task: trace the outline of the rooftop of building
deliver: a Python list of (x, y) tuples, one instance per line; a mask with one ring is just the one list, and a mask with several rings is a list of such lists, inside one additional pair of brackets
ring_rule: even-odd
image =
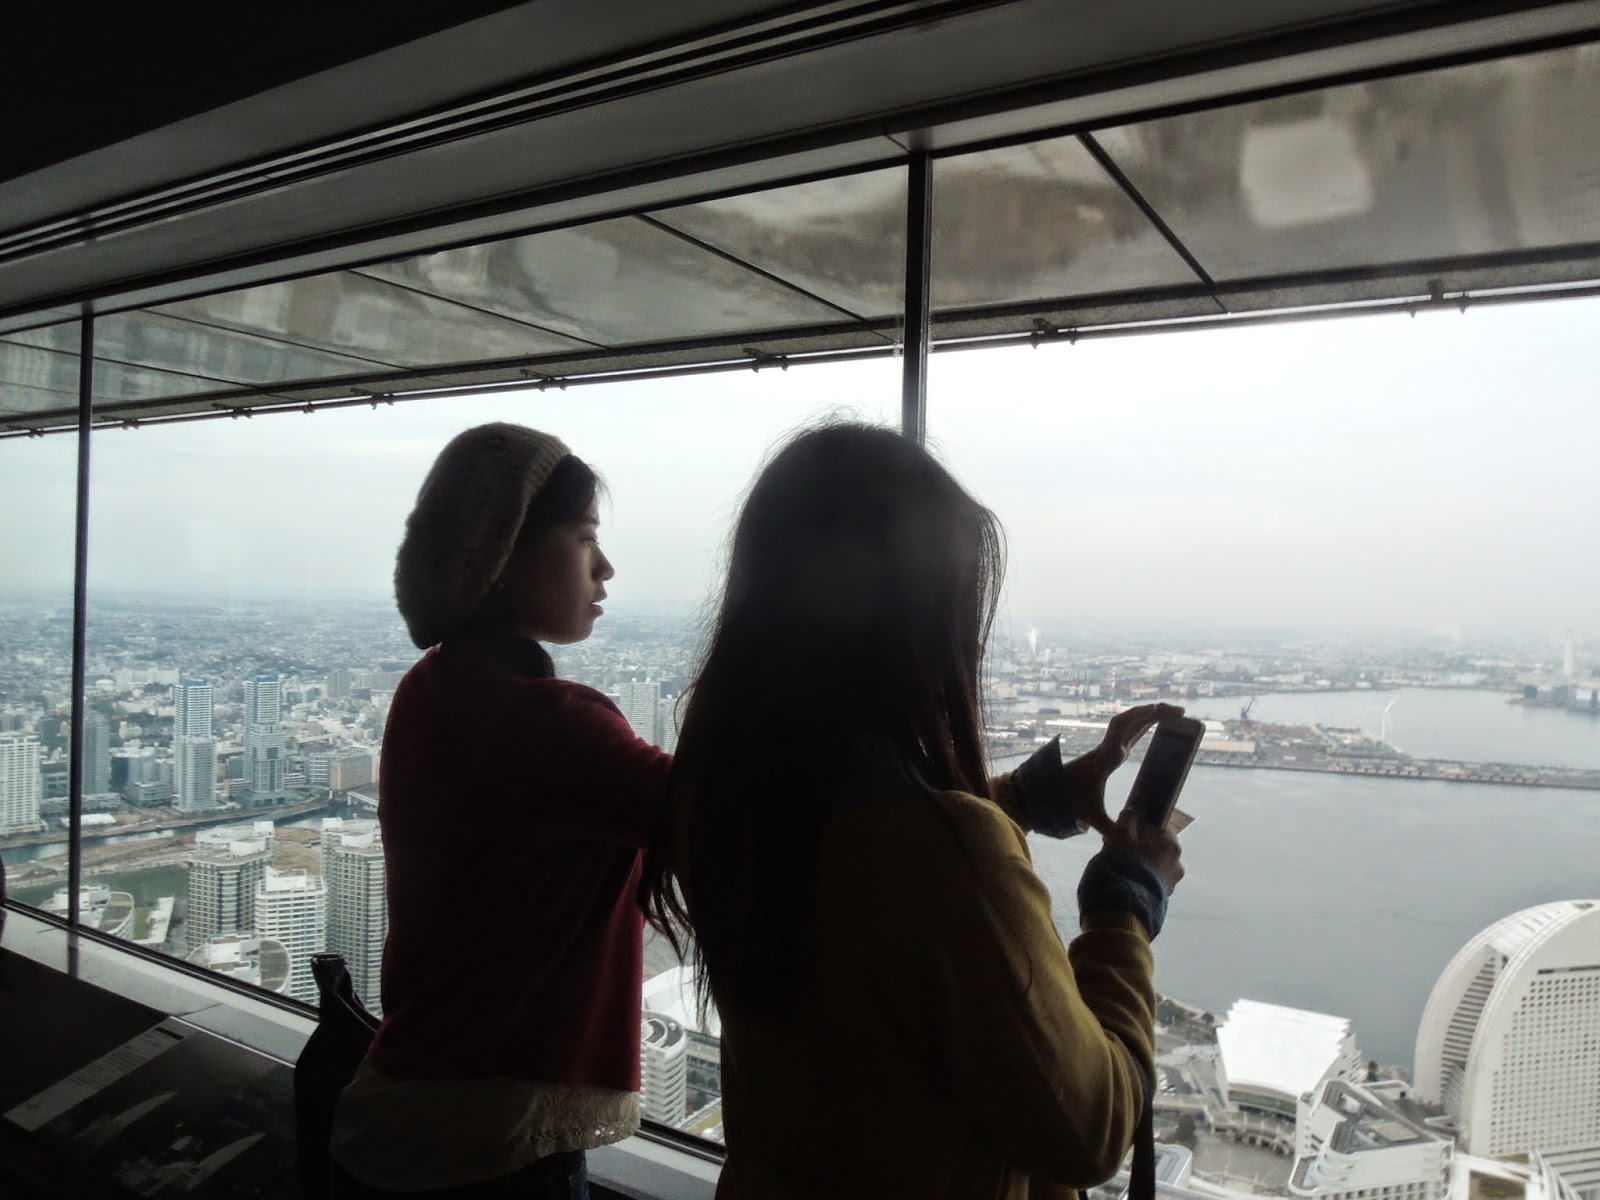
[(661, 1050), (671, 1049), (684, 1043), (685, 1033), (683, 1025), (675, 1019), (666, 1015), (645, 1010), (642, 1014), (642, 1044)]
[(251, 931), (214, 935), (189, 954), (189, 962), (223, 974), (240, 977), (271, 992), (281, 993), (287, 985), (291, 971), (291, 962), (288, 950), (280, 941), (261, 937)]
[[(1495, 924), (1479, 935), (1478, 941), (1493, 947), (1497, 952), (1509, 959), (1526, 949), (1552, 936), (1569, 922), (1600, 905), (1600, 900), (1564, 900), (1525, 909)], [(1600, 945), (1596, 945), (1593, 959), (1600, 964)]]
[(318, 875), (311, 875), (304, 869), (278, 870), (269, 866), (259, 886), (261, 890), (268, 893), (284, 893), (300, 891), (306, 892), (319, 890), (324, 886), (322, 877)]
[(1243, 999), (1236, 1001), (1216, 1032), (1229, 1087), (1242, 1086), (1296, 1098), (1317, 1086), (1353, 1036), (1351, 1021), (1346, 1018)]
[(696, 974), (692, 966), (678, 964), (645, 980), (643, 987), (643, 1008), (667, 1016), (691, 1030), (720, 1038), (721, 1030), (720, 1017), (713, 1007), (708, 1009), (702, 1026), (696, 994)]
[(1341, 1153), (1353, 1153), (1430, 1140), (1440, 1140), (1442, 1135), (1429, 1131), (1408, 1116), (1393, 1099), (1371, 1089), (1339, 1080), (1328, 1082), (1322, 1101), (1331, 1105), (1345, 1117), (1336, 1128), (1330, 1140), (1331, 1147)]
[[(79, 906), (82, 919), (99, 932), (115, 936), (120, 933), (131, 919), (134, 906), (133, 897), (127, 892), (111, 890), (105, 886), (87, 885), (79, 889)], [(60, 888), (42, 905), (43, 910), (54, 915), (65, 916), (69, 908), (70, 889)]]

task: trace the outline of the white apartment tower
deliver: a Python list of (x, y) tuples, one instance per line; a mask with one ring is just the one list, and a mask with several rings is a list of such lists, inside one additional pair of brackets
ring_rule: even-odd
[(1600, 900), (1560, 901), (1524, 910), (1493, 924), (1468, 943), (1445, 968), (1424, 1009), (1416, 1050), (1415, 1093), (1456, 1117), (1462, 1150), (1488, 1158), (1540, 1154), (1585, 1200), (1600, 1200)]
[(381, 962), (388, 927), (386, 873), (380, 827), (376, 820), (328, 818), (323, 821), (322, 872), (326, 889), (327, 921), (327, 949), (344, 957), (357, 996), (374, 1012), (381, 1012)]
[(687, 1117), (687, 1092), (688, 1044), (683, 1025), (671, 1017), (645, 1010), (642, 1014), (641, 1048), (642, 1084), (640, 1099), (642, 1115), (649, 1119), (676, 1126)]
[(322, 951), (326, 937), (326, 897), (324, 880), (303, 870), (279, 871), (269, 866), (257, 887), (255, 898), (256, 928), (261, 937), (282, 944), (289, 956), (289, 979), (283, 993), (311, 1004), (318, 1000), (318, 991), (310, 963), (311, 956)]
[(40, 823), (39, 809), (42, 791), (40, 768), (40, 742), (34, 734), (9, 733), (0, 736), (0, 833), (31, 833), (38, 830)]
[(249, 824), (219, 826), (197, 832), (195, 850), (189, 859), (188, 899), (185, 932), (187, 947), (192, 952), (216, 935), (252, 932), (256, 927), (256, 892), (271, 861), (274, 833), (271, 821), (260, 821)]
[(670, 754), (676, 752), (679, 733), (677, 699), (663, 697), (658, 702), (657, 728), (659, 748)]
[(244, 682), (244, 784), (252, 792), (259, 795), (281, 792), (284, 786), (284, 756), (287, 737), (282, 725), (282, 697), (281, 678), (276, 675), (256, 675)]
[(174, 806), (182, 811), (191, 812), (213, 809), (217, 804), (216, 784), (217, 750), (213, 727), (213, 690), (208, 681), (182, 678), (174, 687), (173, 772)]
[(626, 682), (619, 685), (619, 707), (636, 734), (645, 741), (659, 745), (661, 740), (659, 725), (661, 694), (661, 684), (657, 681)]
[(86, 795), (104, 794), (111, 790), (110, 723), (103, 713), (92, 710), (85, 714), (82, 751), (83, 773), (83, 790)]

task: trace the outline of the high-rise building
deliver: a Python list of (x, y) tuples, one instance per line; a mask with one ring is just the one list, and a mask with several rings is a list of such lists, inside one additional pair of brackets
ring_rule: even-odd
[(1399, 1081), (1354, 1082), (1333, 1078), (1300, 1097), (1296, 1126), (1296, 1154), (1287, 1188), (1291, 1195), (1319, 1200), (1442, 1200), (1447, 1193), (1454, 1146), (1450, 1138), (1403, 1109), (1408, 1086)]
[(42, 796), (42, 784), (40, 766), (40, 741), (34, 734), (9, 733), (0, 736), (0, 833), (35, 832), (40, 826), (40, 804)]
[(174, 686), (173, 773), (174, 806), (183, 811), (203, 811), (217, 806), (217, 750), (213, 726), (213, 689), (206, 680), (182, 679)]
[(244, 682), (244, 750), (243, 783), (255, 795), (270, 795), (282, 792), (287, 736), (282, 726), (282, 699), (281, 678), (276, 675), (256, 675)]
[(659, 739), (657, 744), (666, 753), (675, 753), (679, 734), (678, 719), (678, 702), (676, 698), (662, 697), (658, 703), (657, 728)]
[(330, 790), (337, 792), (367, 786), (374, 782), (373, 763), (372, 755), (366, 751), (350, 749), (333, 756), (328, 766), (327, 781)]
[(621, 683), (619, 690), (619, 707), (636, 734), (642, 739), (653, 744), (660, 744), (660, 732), (658, 724), (661, 696), (660, 682), (647, 680)]
[(1417, 1042), (1414, 1089), (1419, 1097), (1443, 1107), (1457, 1122), (1461, 1148), (1473, 1155), (1495, 1157), (1540, 1154), (1585, 1200), (1600, 1200), (1600, 900), (1560, 901), (1524, 910), (1493, 924), (1470, 941), (1445, 968), (1424, 1009)]
[(326, 888), (327, 922), (327, 949), (344, 957), (355, 992), (371, 1011), (381, 1012), (380, 976), (383, 950), (388, 928), (386, 869), (380, 827), (377, 820), (328, 818), (323, 821), (322, 872)]
[(713, 1004), (702, 1013), (697, 1000), (698, 976), (693, 966), (680, 964), (648, 978), (643, 985), (642, 1007), (652, 1013), (675, 1020), (683, 1027), (687, 1044), (686, 1069), (690, 1107), (698, 1107), (721, 1094), (721, 1018)]
[(83, 773), (83, 790), (86, 795), (102, 794), (112, 790), (111, 737), (110, 724), (105, 715), (98, 711), (90, 710), (85, 715), (82, 751)]
[(642, 1015), (641, 1046), (642, 1084), (640, 1099), (641, 1114), (648, 1119), (671, 1125), (679, 1124), (687, 1115), (687, 1043), (684, 1028), (680, 1022), (663, 1014), (645, 1011)]
[(303, 870), (280, 871), (268, 866), (256, 889), (255, 898), (256, 930), (262, 938), (280, 942), (289, 954), (289, 979), (283, 993), (309, 1003), (317, 1002), (318, 990), (311, 969), (311, 956), (322, 951), (326, 937), (326, 896), (324, 880)]
[(327, 673), (324, 690), (327, 697), (331, 699), (345, 698), (350, 694), (353, 678), (352, 672), (346, 668), (337, 668)]
[(258, 821), (251, 824), (214, 827), (197, 832), (195, 849), (189, 859), (188, 899), (185, 932), (187, 947), (192, 951), (217, 934), (243, 933), (256, 930), (256, 893), (271, 860), (274, 835), (271, 821)]

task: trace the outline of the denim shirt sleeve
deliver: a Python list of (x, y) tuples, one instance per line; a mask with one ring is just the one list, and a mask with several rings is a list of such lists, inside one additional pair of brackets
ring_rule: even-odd
[(1067, 838), (1083, 832), (1072, 815), (1066, 794), (1066, 781), (1058, 736), (1042, 746), (1011, 773), (1012, 789), (1016, 804), (1026, 818), (1026, 824), (1035, 832), (1056, 838)]
[(1167, 910), (1169, 894), (1164, 879), (1150, 862), (1134, 852), (1119, 848), (1106, 848), (1091, 858), (1080, 881), (1077, 894), (1081, 918), (1108, 911), (1131, 912), (1140, 919), (1150, 939), (1154, 940), (1161, 930)]

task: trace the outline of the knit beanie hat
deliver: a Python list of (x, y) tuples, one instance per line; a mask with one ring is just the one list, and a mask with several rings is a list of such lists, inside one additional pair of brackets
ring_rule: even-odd
[(507, 564), (530, 502), (569, 450), (557, 437), (519, 425), (493, 422), (463, 431), (444, 447), (422, 485), (397, 554), (394, 582), (397, 605), (414, 643), (421, 649), (437, 644), (469, 620)]

